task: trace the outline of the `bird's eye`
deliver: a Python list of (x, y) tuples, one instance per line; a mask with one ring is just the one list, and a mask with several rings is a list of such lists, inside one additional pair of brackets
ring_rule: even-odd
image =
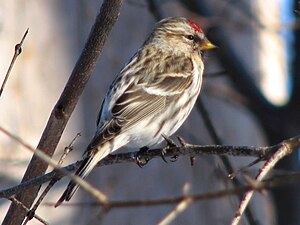
[(194, 40), (194, 36), (192, 35), (188, 35), (185, 37), (189, 40)]

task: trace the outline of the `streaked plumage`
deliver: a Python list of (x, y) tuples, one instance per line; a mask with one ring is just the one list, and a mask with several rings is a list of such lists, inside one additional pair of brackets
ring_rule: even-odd
[[(150, 147), (163, 141), (163, 135), (170, 136), (180, 127), (187, 117), (192, 109), (200, 91), (203, 70), (204, 68), (202, 57), (203, 51), (207, 50), (214, 47), (205, 37), (203, 31), (191, 21), (184, 18), (168, 18), (157, 23), (156, 27), (144, 44), (121, 71), (111, 85), (102, 104), (97, 121), (97, 130), (94, 137), (85, 152), (85, 157), (79, 169), (77, 170), (76, 175), (85, 178), (100, 160), (112, 152), (125, 145), (140, 148), (145, 146)], [(71, 180), (66, 190), (56, 205), (61, 204), (64, 200), (68, 201), (78, 188)]]

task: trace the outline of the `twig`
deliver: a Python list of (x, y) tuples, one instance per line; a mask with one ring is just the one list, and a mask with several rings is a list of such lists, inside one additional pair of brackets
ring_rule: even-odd
[[(0, 191), (0, 198), (8, 198), (13, 195), (24, 191), (30, 187), (35, 187), (43, 184), (47, 182), (48, 182), (54, 178), (56, 179), (60, 179), (65, 176), (64, 175), (60, 173), (57, 173), (57, 171), (53, 171), (51, 172), (40, 176), (36, 178), (31, 179), (13, 187), (5, 189)], [(79, 166), (80, 162), (78, 162), (62, 168), (64, 170), (70, 173), (76, 170)]]
[(24, 34), (21, 40), (21, 42), (15, 45), (15, 49), (14, 54), (9, 67), (3, 82), (0, 90), (0, 98), (4, 89), (8, 79), (11, 71), (18, 56), (21, 54), (22, 50), (22, 46), (23, 42), (25, 39), (28, 33), (29, 28), (28, 27)]
[[(53, 178), (44, 190), (37, 201), (36, 201), (35, 205), (31, 208), (29, 212), (27, 212), (26, 218), (23, 224), (24, 225), (25, 225), (33, 218), (38, 207), (45, 197), (50, 190), (59, 179), (60, 178), (54, 177)], [(60, 158), (57, 164), (57, 166), (61, 166), (65, 157), (66, 157), (69, 152), (73, 150), (73, 145), (75, 141), (80, 135), (82, 134), (78, 133), (67, 147), (65, 147), (64, 152)], [(53, 171), (55, 171), (54, 169)]]
[(187, 197), (188, 198), (183, 199), (175, 208), (175, 209), (170, 212), (162, 221), (157, 224), (159, 225), (167, 225), (172, 223), (179, 215), (180, 214), (186, 210), (192, 203), (193, 202), (192, 199)]
[[(21, 203), (23, 202), (18, 201), (14, 196), (10, 196), (12, 197), (7, 198), (22, 208), (27, 212), (29, 212), (29, 209), (25, 206), (23, 206), (25, 205)], [(43, 219), (39, 216), (35, 214), (34, 217), (35, 218), (42, 223), (46, 225), (48, 225), (48, 223)]]
[(61, 166), (63, 162), (63, 161), (70, 152), (73, 151), (73, 147), (74, 149), (73, 145), (77, 139), (78, 138), (81, 136), (81, 133), (77, 133), (76, 135), (71, 142), (67, 147), (65, 147), (63, 155), (61, 156), (57, 164), (59, 166)]
[(50, 157), (43, 152), (38, 149), (35, 149), (31, 147), (19, 138), (13, 135), (7, 131), (0, 127), (0, 131), (1, 131), (10, 137), (10, 138), (24, 146), (25, 148), (26, 149), (32, 152), (35, 152), (35, 155), (48, 164), (54, 168), (58, 173), (62, 173), (63, 175), (68, 177), (77, 184), (81, 186), (80, 187), (88, 192), (102, 204), (105, 206), (105, 205), (107, 201), (107, 197), (102, 193), (98, 190), (77, 176), (75, 176), (66, 171), (61, 169)]
[[(168, 198), (151, 199), (147, 199), (141, 200), (142, 199), (134, 200), (123, 200), (117, 201), (111, 200), (106, 204), (106, 209), (117, 209), (139, 207), (153, 207), (157, 206), (178, 204), (188, 198), (195, 202), (196, 201), (202, 201), (207, 200), (218, 199), (229, 196), (244, 193), (248, 191), (253, 190), (260, 192), (264, 190), (284, 185), (292, 184), (298, 182), (300, 178), (300, 173), (294, 173), (296, 174), (283, 175), (278, 177), (255, 183), (255, 185), (252, 184), (244, 185), (240, 187), (232, 188), (224, 190), (204, 193), (200, 194), (195, 194), (185, 195)], [(96, 207), (101, 206), (100, 202), (89, 203), (66, 203), (61, 207), (83, 207), (81, 206)], [(49, 206), (53, 207), (56, 203), (44, 203), (43, 205)]]
[[(220, 145), (222, 144), (222, 140), (221, 139), (218, 135), (216, 130), (210, 117), (205, 107), (205, 105), (202, 100), (199, 100), (197, 104), (197, 109), (199, 109), (207, 129), (209, 133), (211, 138), (212, 138), (214, 143)], [(234, 170), (232, 165), (227, 156), (223, 155), (221, 155), (220, 158), (224, 166), (226, 171), (229, 175), (227, 176), (229, 176), (233, 173)], [(249, 209), (247, 209), (245, 213), (246, 213), (246, 216), (251, 223), (251, 224), (255, 224), (255, 223), (251, 221), (254, 221), (254, 217), (252, 211)], [(239, 179), (236, 179), (232, 180), (232, 182), (235, 187), (241, 186), (242, 183), (241, 182)], [(242, 198), (242, 196), (238, 196), (239, 200), (243, 199)], [(260, 158), (256, 159), (259, 160), (259, 159)]]
[(161, 222), (160, 221), (158, 225), (166, 225), (170, 224), (182, 213), (192, 204), (193, 200), (192, 198), (188, 197), (188, 190), (189, 192), (190, 186), (187, 182), (184, 186), (184, 195), (186, 195), (187, 197), (185, 198), (180, 202), (177, 205)]
[[(270, 159), (267, 160), (260, 171), (259, 172), (255, 179), (255, 181), (259, 182), (262, 181), (279, 160), (288, 155), (292, 153), (295, 146), (293, 145), (295, 144), (293, 140), (291, 142), (287, 141), (284, 141), (281, 146)], [(231, 225), (238, 225), (239, 222), (244, 211), (248, 205), (249, 202), (254, 192), (253, 190), (249, 190), (244, 196), (243, 200), (242, 200), (234, 218), (231, 223)]]

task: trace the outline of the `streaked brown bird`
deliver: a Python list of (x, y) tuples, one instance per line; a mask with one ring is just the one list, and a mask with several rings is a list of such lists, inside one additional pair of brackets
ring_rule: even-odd
[[(87, 148), (84, 155), (84, 159), (76, 173), (76, 175), (84, 179), (92, 170), (100, 160), (123, 146), (138, 148), (146, 147), (148, 148), (160, 143), (164, 140), (163, 136), (168, 137), (178, 130), (190, 113), (200, 92), (204, 67), (203, 58), (203, 53), (215, 47), (205, 36), (202, 30), (193, 22), (185, 18), (166, 18), (157, 23), (153, 31), (142, 46), (131, 59), (127, 65), (120, 71), (111, 85), (102, 104), (97, 121), (97, 129), (93, 138)], [(71, 181), (56, 205), (60, 205), (64, 200), (69, 201), (78, 188), (77, 184)]]

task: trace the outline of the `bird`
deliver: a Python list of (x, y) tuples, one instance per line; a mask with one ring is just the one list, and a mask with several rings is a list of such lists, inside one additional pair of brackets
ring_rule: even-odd
[[(165, 137), (169, 137), (177, 131), (189, 115), (197, 99), (200, 92), (204, 67), (204, 52), (216, 47), (207, 38), (202, 29), (191, 20), (183, 17), (172, 17), (163, 19), (157, 23), (147, 39), (116, 77), (110, 86), (102, 103), (97, 119), (97, 129), (83, 156), (83, 160), (75, 174), (83, 179), (91, 172), (98, 162), (113, 152), (124, 146), (132, 148), (150, 148), (162, 142)], [(56, 207), (65, 201), (69, 201), (79, 187), (75, 182), (71, 181), (56, 204)]]

